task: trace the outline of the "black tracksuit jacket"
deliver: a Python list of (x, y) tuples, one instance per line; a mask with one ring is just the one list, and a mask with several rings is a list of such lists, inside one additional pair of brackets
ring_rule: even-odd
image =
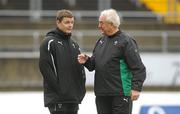
[(64, 33), (60, 30), (57, 28), (47, 33), (47, 34), (45, 38), (42, 42), (40, 48), (40, 54), (39, 65), (40, 71), (43, 77), (44, 95), (44, 100), (45, 106), (49, 106), (50, 104), (57, 103), (75, 103), (80, 104), (85, 94), (85, 76), (84, 67), (78, 63), (77, 58), (77, 57), (80, 52), (78, 44), (76, 43), (69, 37), (71, 37), (70, 33), (69, 35)]
[(146, 77), (146, 72), (145, 67), (142, 62), (139, 54), (137, 45), (135, 41), (130, 36), (123, 32), (119, 31), (118, 32), (111, 36), (104, 36), (98, 40), (95, 47), (93, 51), (93, 55), (88, 59), (84, 65), (90, 70), (90, 71), (95, 70), (95, 82), (94, 87), (96, 97), (97, 96), (107, 96), (105, 95), (114, 96), (120, 96), (118, 95), (126, 96), (131, 96), (131, 92), (132, 88), (134, 90), (141, 91), (143, 83)]

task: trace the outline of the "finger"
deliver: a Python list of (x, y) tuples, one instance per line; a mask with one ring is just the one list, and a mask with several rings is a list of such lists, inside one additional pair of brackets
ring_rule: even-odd
[(140, 97), (137, 95), (132, 95), (131, 98), (131, 100), (136, 100)]

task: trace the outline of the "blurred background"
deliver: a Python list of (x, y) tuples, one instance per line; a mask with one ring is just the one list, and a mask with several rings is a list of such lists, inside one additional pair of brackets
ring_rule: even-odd
[[(60, 9), (69, 9), (75, 14), (75, 24), (73, 34), (73, 39), (78, 42), (83, 53), (91, 54), (96, 41), (99, 37), (100, 33), (97, 28), (98, 24), (98, 16), (103, 9), (113, 8), (117, 10), (121, 19), (121, 23), (120, 28), (131, 35), (138, 43), (142, 59), (147, 69), (147, 79), (146, 79), (142, 97), (143, 99), (149, 97), (154, 97), (155, 102), (148, 103), (151, 101), (143, 102), (147, 105), (137, 104), (139, 107), (136, 113), (132, 114), (179, 114), (180, 103), (177, 99), (180, 99), (180, 28), (180, 0), (0, 0), (0, 94), (5, 96), (15, 92), (37, 92), (42, 94), (42, 77), (39, 71), (38, 65), (39, 51), (39, 46), (47, 31), (55, 27), (55, 21), (56, 11)], [(86, 82), (87, 91), (93, 94), (93, 86), (94, 78), (93, 76), (94, 72), (88, 72), (86, 69), (87, 79), (87, 84)], [(158, 102), (158, 98), (164, 98), (165, 101), (168, 100), (173, 102), (164, 104), (163, 99)], [(175, 99), (174, 94), (179, 95), (174, 102), (171, 98)], [(149, 110), (155, 105), (157, 106), (151, 110)], [(168, 110), (170, 110), (176, 111), (174, 112)], [(43, 105), (39, 107), (43, 107)]]

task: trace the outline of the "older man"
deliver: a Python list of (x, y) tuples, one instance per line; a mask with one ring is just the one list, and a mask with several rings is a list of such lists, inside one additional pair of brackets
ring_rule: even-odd
[(93, 51), (93, 55), (90, 57), (84, 54), (79, 54), (78, 59), (79, 63), (83, 64), (91, 71), (95, 70), (95, 80), (94, 89), (96, 97), (96, 102), (97, 110), (98, 114), (132, 114), (132, 101), (138, 99), (141, 90), (146, 76), (146, 72), (145, 67), (142, 62), (139, 54), (137, 44), (133, 38), (124, 32), (119, 28), (120, 23), (120, 19), (117, 13), (114, 9), (109, 9), (101, 12), (99, 19), (99, 24), (98, 26), (101, 31), (103, 35), (97, 42), (95, 47)]

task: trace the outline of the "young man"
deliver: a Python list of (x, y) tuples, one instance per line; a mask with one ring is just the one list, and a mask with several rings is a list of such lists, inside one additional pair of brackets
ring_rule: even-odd
[(47, 33), (47, 34), (40, 47), (40, 54), (39, 67), (43, 77), (44, 93), (44, 99), (45, 107), (49, 108), (51, 114), (77, 114), (78, 110), (79, 109), (78, 104), (80, 104), (85, 94), (85, 76), (84, 67), (78, 63), (77, 58), (78, 54), (80, 54), (80, 52), (78, 44), (71, 39), (71, 35), (74, 23), (74, 17), (72, 13), (68, 10), (61, 10), (57, 12), (56, 22), (57, 28), (54, 29)]
[(81, 54), (78, 57), (79, 63), (83, 64), (91, 71), (95, 70), (95, 80), (94, 89), (96, 97), (96, 105), (98, 114), (132, 114), (132, 101), (138, 99), (141, 90), (146, 76), (146, 72), (145, 67), (142, 62), (139, 54), (137, 44), (133, 38), (119, 29), (120, 19), (117, 13), (114, 9), (108, 9), (110, 10), (105, 10), (101, 12), (99, 19), (99, 24), (98, 26), (101, 31), (103, 35), (97, 42), (93, 52), (93, 56), (89, 57), (87, 55)]

